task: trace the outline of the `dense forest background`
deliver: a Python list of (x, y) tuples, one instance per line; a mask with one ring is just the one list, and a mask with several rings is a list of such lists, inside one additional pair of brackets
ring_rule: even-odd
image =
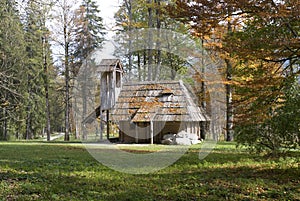
[[(166, 29), (186, 35), (206, 50), (212, 59), (222, 61), (218, 69), (221, 74), (225, 93), (223, 110), (219, 114), (224, 121), (219, 126), (217, 139), (234, 140), (258, 150), (265, 149), (278, 152), (282, 147), (291, 148), (299, 147), (300, 129), (300, 91), (299, 87), (300, 53), (300, 4), (298, 0), (280, 1), (267, 0), (257, 1), (240, 0), (236, 1), (228, 0), (212, 1), (208, 0), (182, 1), (142, 0), (122, 0), (118, 11), (115, 15), (116, 27), (114, 40), (119, 44), (118, 50), (133, 48), (133, 41), (120, 37), (124, 32), (147, 28)], [(25, 0), (21, 2), (12, 0), (0, 0), (0, 140), (29, 139), (38, 138), (45, 135), (49, 141), (52, 132), (64, 132), (66, 141), (70, 140), (70, 135), (80, 139), (82, 135), (74, 120), (74, 113), (71, 100), (74, 81), (82, 64), (93, 50), (103, 47), (106, 31), (100, 13), (101, 8), (94, 0), (84, 0), (79, 3), (67, 0)], [(160, 72), (165, 78), (174, 79), (176, 74), (188, 74), (189, 63), (178, 56), (167, 51), (156, 50), (160, 43), (150, 36), (149, 41), (153, 43), (153, 48), (132, 52), (122, 56), (117, 50), (114, 55), (121, 58), (127, 74), (139, 81), (156, 80), (160, 66), (169, 66), (170, 71)], [(194, 72), (192, 83), (197, 83), (199, 104), (209, 111), (213, 103), (209, 98), (204, 72)]]

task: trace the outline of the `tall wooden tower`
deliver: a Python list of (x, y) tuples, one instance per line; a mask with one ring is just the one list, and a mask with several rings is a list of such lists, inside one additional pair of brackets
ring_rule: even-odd
[[(109, 137), (109, 112), (114, 106), (116, 102), (122, 87), (123, 68), (119, 59), (103, 59), (99, 65), (97, 67), (97, 71), (100, 75), (101, 78), (100, 83), (100, 98), (99, 115), (101, 120), (100, 123), (100, 138), (102, 138), (102, 134), (103, 132), (101, 128), (104, 127), (101, 125), (104, 119), (105, 123), (106, 121), (107, 129), (107, 140)], [(103, 118), (103, 114), (105, 114), (106, 112), (106, 116), (107, 117)]]
[(122, 85), (122, 80), (123, 68), (121, 64), (119, 59), (103, 59), (100, 64), (97, 68), (97, 72), (100, 74), (101, 78), (100, 99), (101, 100), (100, 105), (102, 110), (108, 110), (112, 109), (120, 92)]

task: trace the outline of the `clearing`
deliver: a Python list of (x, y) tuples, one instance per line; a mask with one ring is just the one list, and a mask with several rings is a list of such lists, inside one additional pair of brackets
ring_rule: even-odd
[[(133, 175), (114, 171), (102, 165), (91, 156), (80, 143), (30, 142), (1, 142), (0, 147), (0, 200), (258, 200), (300, 200), (300, 173), (299, 169), (300, 157), (300, 151), (291, 152), (287, 157), (275, 159), (268, 159), (262, 156), (249, 154), (243, 149), (236, 149), (234, 143), (219, 143), (212, 153), (203, 160), (198, 160), (198, 151), (201, 145), (192, 146), (184, 156), (171, 166), (153, 174), (139, 175)], [(155, 145), (148, 146), (127, 146), (126, 149), (141, 151), (156, 150)]]

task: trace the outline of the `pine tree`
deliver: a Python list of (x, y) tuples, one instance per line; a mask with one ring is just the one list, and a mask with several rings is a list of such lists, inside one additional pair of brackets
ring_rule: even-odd
[[(76, 79), (80, 82), (82, 95), (81, 93), (82, 101), (81, 99), (82, 107), (82, 121), (86, 116), (87, 112), (87, 91), (89, 87), (87, 86), (89, 78), (87, 76), (89, 75), (88, 70), (91, 69), (89, 65), (91, 65), (90, 61), (90, 55), (96, 48), (101, 48), (104, 40), (105, 31), (103, 24), (102, 19), (99, 15), (100, 11), (97, 6), (95, 1), (89, 0), (84, 0), (76, 12), (75, 27), (74, 54), (73, 52), (74, 66), (74, 76), (77, 76), (80, 67), (85, 70), (81, 70), (80, 78)], [(86, 139), (86, 133), (84, 125), (81, 126), (82, 137)], [(75, 136), (79, 138), (78, 134)], [(77, 100), (74, 102), (80, 101), (75, 98)]]
[[(19, 14), (15, 7), (16, 3), (14, 1), (0, 0), (0, 16), (1, 20), (0, 25), (0, 121), (1, 129), (0, 131), (1, 139), (8, 140), (10, 136), (10, 133), (18, 133), (22, 121), (21, 120), (19, 111), (22, 106), (21, 102), (23, 97), (23, 93), (22, 89), (24, 78), (23, 74), (24, 66), (24, 61), (26, 60), (25, 47), (24, 33), (22, 27)], [(7, 133), (9, 129), (11, 132)]]
[(51, 119), (50, 100), (50, 83), (51, 75), (54, 71), (51, 72), (53, 64), (52, 58), (51, 56), (52, 52), (50, 48), (50, 44), (49, 42), (50, 36), (50, 32), (46, 25), (48, 18), (51, 17), (50, 12), (53, 6), (53, 4), (51, 0), (49, 2), (44, 0), (41, 6), (41, 24), (42, 38), (42, 42), (43, 48), (42, 46), (43, 60), (43, 73), (44, 89), (45, 107), (46, 127), (47, 141), (50, 141), (51, 133)]
[(75, 32), (74, 47), (74, 51), (73, 55), (74, 57), (74, 61), (77, 66), (81, 66), (84, 60), (88, 58), (89, 54), (97, 48), (101, 48), (104, 40), (105, 30), (102, 19), (100, 16), (100, 11), (95, 1), (89, 0), (83, 0), (83, 1), (79, 8), (76, 12), (75, 27), (74, 34)]
[(47, 48), (47, 42), (45, 37), (48, 31), (45, 25), (45, 21), (44, 12), (41, 8), (42, 2), (34, 1), (28, 1), (27, 4), (25, 18), (24, 16), (25, 22), (24, 21), (26, 36), (26, 50), (28, 59), (26, 70), (27, 81), (25, 85), (26, 87), (24, 103), (24, 106), (26, 106), (26, 132), (24, 138), (29, 139), (36, 137), (38, 133), (42, 133), (44, 129), (44, 125), (46, 124), (46, 109), (45, 88), (44, 88), (46, 79), (45, 78), (47, 70), (46, 71), (47, 66), (44, 66), (48, 63), (50, 54), (49, 49), (49, 45)]

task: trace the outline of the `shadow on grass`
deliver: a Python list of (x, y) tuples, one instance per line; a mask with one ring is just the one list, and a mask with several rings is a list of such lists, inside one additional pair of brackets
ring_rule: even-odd
[(300, 175), (297, 158), (291, 158), (287, 160), (271, 161), (261, 157), (230, 149), (224, 150), (218, 149), (203, 160), (199, 160), (197, 152), (192, 150), (186, 154), (173, 165), (154, 174), (140, 175), (132, 175), (114, 171), (102, 165), (93, 159), (85, 149), (53, 144), (37, 146), (12, 144), (1, 145), (0, 159), (0, 197), (4, 200), (298, 200), (300, 196)]

